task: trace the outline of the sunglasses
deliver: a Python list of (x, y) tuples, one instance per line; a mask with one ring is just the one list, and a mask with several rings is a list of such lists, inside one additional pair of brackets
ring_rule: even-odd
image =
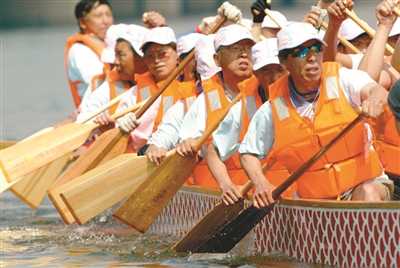
[(144, 60), (149, 62), (153, 62), (157, 59), (164, 61), (168, 59), (171, 55), (172, 54), (172, 50), (173, 49), (167, 48), (156, 51), (146, 51), (146, 53), (144, 53)]
[(302, 46), (296, 48), (291, 51), (292, 58), (293, 57), (298, 57), (303, 58), (307, 56), (310, 50), (316, 55), (317, 54), (321, 52), (322, 52), (322, 44), (318, 43), (314, 43), (314, 44), (308, 47)]

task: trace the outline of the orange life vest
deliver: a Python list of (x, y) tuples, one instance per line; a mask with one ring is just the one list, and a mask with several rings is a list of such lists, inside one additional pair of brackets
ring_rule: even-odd
[[(72, 94), (76, 107), (79, 107), (81, 100), (77, 90), (77, 85), (81, 83), (81, 81), (74, 81), (76, 82), (71, 81), (70, 76), (69, 78), (68, 63), (68, 55), (69, 51), (74, 44), (78, 42), (84, 44), (90, 48), (99, 58), (100, 60), (102, 52), (105, 43), (97, 39), (95, 39), (86, 34), (82, 34), (78, 33), (74, 35), (69, 37), (68, 37), (66, 41), (65, 64), (67, 75), (69, 82)], [(108, 69), (109, 66), (105, 63), (104, 70)]]
[[(244, 81), (238, 85), (240, 89), (243, 94), (241, 102), (242, 109), (241, 116), (242, 117), (241, 124), (241, 131), (240, 136), (238, 142), (241, 143), (246, 135), (251, 120), (255, 113), (261, 106), (263, 102), (258, 91), (259, 87), (259, 83), (258, 79), (254, 75), (252, 77)], [(280, 185), (289, 175), (289, 173), (285, 167), (285, 166), (276, 161), (269, 171), (265, 175), (270, 183), (276, 186)], [(292, 184), (282, 195), (282, 197), (293, 197), (296, 190), (296, 184)], [(233, 166), (241, 168), (238, 157), (232, 157), (225, 162), (228, 168), (228, 162), (234, 162)], [(273, 150), (271, 150), (267, 157), (261, 161), (263, 165), (274, 158)], [(247, 175), (237, 172), (236, 176), (239, 175), (243, 176), (244, 184), (248, 179)], [(236, 156), (237, 152), (233, 155)]]
[[(130, 89), (131, 85), (126, 81), (122, 81), (119, 74), (118, 75), (118, 71), (114, 69), (107, 72), (107, 75), (106, 79), (109, 84), (110, 92), (110, 100), (114, 99), (117, 96)], [(110, 114), (114, 114), (118, 106), (119, 102), (110, 107)]]
[[(203, 81), (202, 85), (205, 95), (206, 104), (207, 112), (206, 125), (207, 129), (217, 117), (221, 111), (225, 109), (230, 103), (225, 93), (223, 85), (219, 77), (218, 73), (212, 77), (208, 79)], [(205, 158), (198, 164), (197, 164), (194, 170), (194, 177), (196, 185), (208, 188), (219, 189), (219, 187), (217, 183), (213, 177), (208, 167)], [(240, 165), (238, 166), (232, 166), (229, 162), (227, 166), (228, 170), (228, 173), (233, 183), (238, 185), (242, 185), (248, 181), (247, 177), (242, 169), (240, 169)], [(206, 140), (205, 145), (208, 147), (212, 140), (212, 135)], [(236, 172), (241, 172), (243, 176), (236, 176)], [(237, 152), (233, 157), (238, 157)]]
[[(289, 172), (294, 172), (315, 154), (353, 120), (358, 116), (346, 99), (340, 87), (338, 73), (341, 66), (339, 63), (328, 62), (323, 64), (318, 105), (315, 112), (313, 122), (307, 117), (301, 117), (292, 103), (290, 96), (288, 75), (283, 76), (270, 87), (270, 100), (272, 107), (275, 132), (274, 151), (278, 161), (285, 165)], [(347, 190), (370, 178), (378, 177), (383, 171), (376, 152), (368, 148), (365, 153), (365, 130), (363, 121), (349, 133), (344, 137), (297, 180), (297, 193), (304, 198), (334, 198), (339, 196)]]
[(400, 177), (400, 136), (397, 131), (395, 124), (395, 117), (389, 107), (386, 107), (379, 117), (376, 120), (376, 136), (375, 147), (378, 152), (381, 162), (385, 170), (389, 175), (392, 174)]

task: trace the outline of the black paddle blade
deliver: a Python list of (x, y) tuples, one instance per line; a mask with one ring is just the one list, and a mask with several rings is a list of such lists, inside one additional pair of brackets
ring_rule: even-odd
[(177, 252), (194, 252), (203, 245), (203, 244), (211, 239), (221, 230), (233, 220), (236, 219), (244, 207), (244, 202), (243, 200), (233, 205), (227, 206), (222, 202), (218, 204), (197, 223), (183, 238), (174, 245), (173, 249)]
[(226, 227), (221, 230), (194, 252), (195, 253), (227, 253), (239, 242), (273, 209), (274, 205), (271, 205), (267, 207), (260, 210), (252, 206), (243, 211), (235, 220), (229, 223)]

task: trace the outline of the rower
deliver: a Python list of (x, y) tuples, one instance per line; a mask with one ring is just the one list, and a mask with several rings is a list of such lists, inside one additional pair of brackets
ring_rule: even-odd
[[(292, 23), (280, 31), (277, 36), (280, 63), (291, 73), (282, 77), (269, 87), (270, 99), (255, 114), (249, 126), (248, 131), (239, 149), (242, 166), (254, 184), (253, 205), (259, 209), (274, 203), (272, 192), (276, 187), (263, 175), (260, 160), (266, 157), (272, 148), (278, 162), (282, 163), (290, 172), (294, 172), (327, 143), (342, 129), (357, 117), (356, 108), (361, 105), (365, 116), (376, 118), (387, 104), (388, 92), (369, 77), (365, 72), (343, 68), (340, 64), (332, 62), (323, 63), (322, 53), (325, 42), (319, 37), (315, 28), (308, 23)], [(393, 189), (393, 184), (384, 173), (377, 154), (369, 143), (368, 126), (360, 123), (345, 137), (297, 180), (297, 196), (304, 198), (329, 198), (343, 200), (353, 200), (376, 201), (389, 200)]]
[(72, 36), (67, 39), (65, 58), (67, 74), (75, 105), (78, 108), (84, 95), (85, 91), (90, 83), (93, 76), (100, 74), (108, 68), (100, 59), (104, 45), (104, 40), (108, 29), (113, 23), (113, 16), (110, 5), (107, 0), (82, 0), (75, 5), (75, 16), (77, 20), (80, 31), (81, 32)]
[[(239, 84), (243, 95), (242, 100), (232, 107), (225, 119), (220, 123), (219, 127), (212, 135), (213, 140), (206, 151), (206, 158), (207, 164), (222, 193), (221, 198), (226, 205), (230, 205), (235, 204), (238, 200), (243, 199), (240, 189), (248, 180), (246, 175), (239, 162), (237, 155), (237, 149), (245, 134), (251, 119), (256, 111), (269, 97), (269, 85), (276, 81), (278, 78), (287, 73), (286, 69), (280, 65), (278, 57), (277, 42), (276, 38), (270, 38), (253, 45), (252, 50), (253, 76)], [(271, 176), (274, 185), (278, 185), (289, 175), (286, 169), (281, 165), (276, 162), (267, 174)], [(284, 197), (293, 197), (295, 185), (283, 194)]]
[[(182, 156), (194, 156), (198, 153), (195, 149), (196, 140), (202, 135), (207, 127), (212, 123), (214, 119), (240, 92), (238, 84), (246, 79), (250, 78), (252, 74), (251, 49), (255, 42), (249, 30), (236, 24), (221, 28), (216, 34), (214, 40), (214, 59), (217, 66), (221, 67), (221, 71), (210, 78), (203, 81), (202, 85), (204, 92), (200, 94), (191, 108), (186, 114), (179, 132), (179, 138), (180, 142), (176, 148), (176, 152)], [(196, 185), (210, 188), (219, 189), (208, 168), (206, 161), (202, 161), (194, 168), (194, 177)], [(206, 142), (206, 147), (211, 143), (211, 137)]]

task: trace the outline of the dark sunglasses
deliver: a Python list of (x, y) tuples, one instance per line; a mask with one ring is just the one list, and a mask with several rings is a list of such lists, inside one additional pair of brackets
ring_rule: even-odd
[(316, 55), (317, 54), (321, 52), (322, 52), (322, 44), (318, 43), (314, 43), (314, 44), (308, 47), (302, 46), (296, 48), (291, 51), (291, 56), (294, 57), (298, 57), (303, 58), (307, 56), (310, 50)]

